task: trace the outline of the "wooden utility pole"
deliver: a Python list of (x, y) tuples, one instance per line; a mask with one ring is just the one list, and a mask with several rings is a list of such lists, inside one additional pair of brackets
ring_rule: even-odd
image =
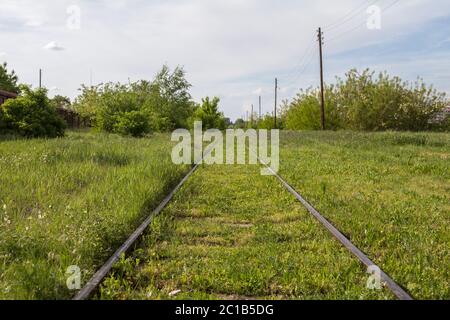
[(260, 95), (259, 97), (259, 120), (261, 120), (262, 116), (262, 99)]
[(254, 118), (254, 106), (252, 103), (251, 108), (251, 127), (253, 127), (253, 123), (254, 119), (253, 116)]
[(277, 102), (278, 86), (278, 80), (279, 79), (275, 78), (275, 99), (274, 116), (274, 128), (277, 129)]
[(42, 69), (39, 69), (39, 88), (42, 88)]
[(323, 42), (323, 38), (322, 29), (320, 28), (319, 27), (318, 32), (319, 49), (320, 55), (320, 70), (321, 90), (321, 94), (320, 92), (321, 98), (321, 120), (322, 130), (326, 130), (325, 108), (324, 89), (324, 82), (323, 61), (323, 47), (322, 49)]

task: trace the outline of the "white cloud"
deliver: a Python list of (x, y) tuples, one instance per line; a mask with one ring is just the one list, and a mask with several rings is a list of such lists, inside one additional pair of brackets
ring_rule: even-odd
[(44, 49), (54, 51), (61, 51), (65, 50), (65, 48), (59, 45), (57, 42), (53, 41), (44, 46)]

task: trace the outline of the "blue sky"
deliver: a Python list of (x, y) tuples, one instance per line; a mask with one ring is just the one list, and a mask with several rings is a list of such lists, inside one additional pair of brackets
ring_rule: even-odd
[[(39, 68), (44, 69), (44, 85), (51, 89), (51, 94), (62, 94), (74, 98), (81, 83), (89, 84), (91, 72), (94, 84), (99, 82), (151, 79), (163, 64), (184, 66), (193, 85), (192, 91), (195, 101), (206, 95), (222, 97), (221, 108), (226, 115), (234, 119), (245, 114), (252, 104), (257, 104), (259, 94), (263, 96), (263, 111), (270, 112), (273, 107), (273, 81), (278, 76), (280, 85), (279, 100), (293, 97), (298, 89), (318, 85), (319, 78), (317, 42), (314, 38), (318, 26), (324, 27), (325, 81), (330, 82), (352, 68), (385, 71), (411, 81), (420, 77), (441, 91), (450, 92), (450, 0), (345, 0), (338, 1), (320, 0), (313, 1), (289, 0), (165, 0), (95, 0), (0, 0), (0, 60), (6, 60), (25, 83), (37, 85)], [(370, 17), (367, 10), (373, 4), (380, 9), (381, 29), (369, 30), (365, 24)], [(74, 5), (80, 9), (80, 28), (69, 28), (67, 22), (73, 20), (73, 10), (68, 14), (67, 9)]]

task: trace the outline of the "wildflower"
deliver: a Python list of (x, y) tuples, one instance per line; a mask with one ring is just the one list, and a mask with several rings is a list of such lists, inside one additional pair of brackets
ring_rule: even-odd
[(7, 217), (6, 218), (5, 216), (4, 221), (6, 224), (6, 225), (10, 225), (11, 224), (11, 220)]
[(182, 292), (181, 290), (175, 290), (169, 293), (170, 298), (171, 297), (175, 296)]

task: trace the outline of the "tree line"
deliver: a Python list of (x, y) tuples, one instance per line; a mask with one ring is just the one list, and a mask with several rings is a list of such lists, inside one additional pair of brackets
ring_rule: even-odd
[[(326, 130), (384, 131), (450, 131), (450, 117), (448, 113), (449, 103), (444, 93), (439, 92), (419, 79), (414, 84), (397, 77), (391, 77), (385, 72), (377, 74), (367, 69), (362, 72), (353, 69), (348, 72), (343, 79), (337, 78), (335, 84), (326, 85), (324, 90), (326, 126)], [(305, 90), (301, 90), (292, 101), (284, 101), (278, 111), (280, 116), (277, 122), (277, 128), (291, 130), (322, 130), (321, 117), (320, 88), (310, 88)], [(238, 119), (235, 124), (236, 127), (250, 127), (262, 129), (273, 129), (275, 125), (275, 118), (269, 114), (259, 119), (257, 115), (253, 115), (249, 121)]]
[(0, 88), (19, 93), (19, 98), (9, 100), (0, 107), (0, 134), (13, 134), (28, 137), (54, 137), (63, 136), (66, 127), (63, 121), (58, 116), (56, 108), (61, 107), (75, 111), (90, 123), (95, 130), (137, 137), (141, 137), (154, 132), (167, 132), (180, 128), (191, 129), (195, 121), (202, 121), (205, 129), (215, 128), (223, 130), (229, 126), (229, 122), (219, 110), (220, 99), (216, 97), (212, 98), (203, 98), (201, 103), (194, 102), (190, 93), (191, 84), (186, 80), (186, 74), (182, 67), (176, 67), (172, 72), (166, 64), (156, 75), (152, 81), (142, 80), (126, 84), (118, 83), (109, 83), (92, 86), (82, 86), (80, 95), (71, 103), (69, 98), (60, 96), (49, 99), (47, 90), (43, 88), (32, 90), (30, 86), (20, 85), (14, 71), (8, 72), (6, 63), (0, 69)]
[[(219, 110), (220, 99), (216, 97), (204, 97), (200, 103), (196, 103), (190, 94), (191, 84), (187, 81), (185, 71), (179, 66), (172, 71), (165, 64), (152, 81), (142, 80), (125, 84), (119, 83), (107, 83), (94, 86), (82, 86), (80, 95), (71, 103), (70, 98), (59, 96), (49, 99), (46, 88), (34, 89), (29, 86), (18, 83), (18, 78), (14, 71), (8, 71), (6, 63), (0, 66), (0, 89), (17, 93), (19, 98), (7, 100), (0, 108), (0, 134), (8, 134), (29, 137), (56, 137), (63, 136), (67, 126), (57, 113), (56, 108), (69, 109), (77, 113), (91, 124), (95, 130), (137, 137), (141, 137), (154, 132), (168, 132), (180, 128), (192, 129), (194, 121), (203, 121), (204, 130), (214, 128), (222, 130), (231, 127), (241, 128), (272, 129), (276, 127), (273, 115), (268, 114), (260, 118), (256, 114), (251, 116), (251, 120), (238, 119), (233, 125)], [(356, 70), (350, 70), (343, 79), (337, 78), (335, 84), (326, 85), (324, 90), (326, 126), (327, 130), (384, 131), (388, 130), (405, 131), (450, 131), (450, 123), (446, 95), (437, 91), (420, 80), (412, 83), (390, 76), (385, 72), (377, 74), (367, 69), (360, 73)], [(289, 130), (321, 130), (320, 88), (310, 88), (300, 91), (292, 101), (284, 101), (278, 111), (277, 128)]]

